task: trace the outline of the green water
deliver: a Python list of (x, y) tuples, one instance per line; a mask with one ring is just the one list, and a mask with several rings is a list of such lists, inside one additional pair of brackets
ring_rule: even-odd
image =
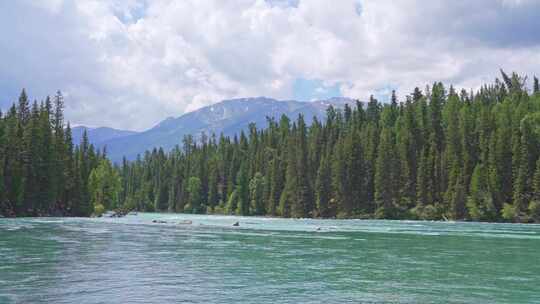
[[(44, 218), (36, 219), (0, 219), (0, 303), (399, 303), (540, 303), (540, 225), (346, 220), (304, 220), (158, 214), (140, 214), (119, 219)], [(152, 223), (153, 219), (166, 220), (165, 224)], [(192, 221), (192, 225), (178, 224), (187, 219)], [(231, 227), (235, 221), (240, 221), (240, 227)]]

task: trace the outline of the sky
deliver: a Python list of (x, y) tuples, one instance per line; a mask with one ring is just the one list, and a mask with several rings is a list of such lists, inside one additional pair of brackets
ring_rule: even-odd
[(540, 73), (540, 0), (534, 0), (397, 0), (150, 0), (16, 0), (0, 0), (0, 108), (5, 109), (16, 100), (22, 88), (26, 88), (30, 97), (40, 100), (60, 89), (65, 96), (66, 116), (73, 124), (143, 130), (151, 127), (166, 117), (176, 116), (225, 99), (242, 97), (265, 96), (281, 99), (311, 100), (342, 96), (367, 100), (371, 94), (384, 101), (394, 88), (402, 98), (415, 88), (437, 81), (460, 88), (474, 89), (498, 76), (499, 68), (532, 76)]

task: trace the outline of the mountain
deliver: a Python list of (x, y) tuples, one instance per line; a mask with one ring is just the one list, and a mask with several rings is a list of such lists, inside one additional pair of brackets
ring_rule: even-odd
[(299, 113), (303, 113), (307, 125), (311, 123), (313, 116), (324, 118), (328, 106), (332, 105), (339, 108), (343, 107), (346, 103), (353, 104), (354, 100), (347, 98), (335, 98), (310, 102), (304, 102), (291, 100), (282, 101), (264, 97), (255, 98), (248, 98), (224, 100), (220, 102), (183, 115), (177, 118), (168, 118), (161, 122), (151, 129), (138, 133), (125, 136), (119, 136), (98, 142), (93, 142), (97, 147), (107, 146), (108, 156), (114, 161), (120, 161), (124, 155), (127, 159), (134, 160), (136, 156), (156, 147), (161, 147), (167, 151), (181, 143), (184, 136), (190, 134), (196, 137), (203, 133), (209, 135), (213, 133), (218, 134), (233, 135), (247, 128), (250, 123), (255, 123), (259, 129), (267, 126), (266, 116), (278, 119), (283, 113), (295, 120)]
[(82, 126), (72, 127), (72, 135), (74, 144), (79, 144), (82, 139), (84, 131), (86, 130), (89, 140), (89, 142), (99, 147), (104, 145), (101, 143), (111, 140), (126, 136), (137, 134), (135, 131), (121, 130), (105, 127), (93, 128)]

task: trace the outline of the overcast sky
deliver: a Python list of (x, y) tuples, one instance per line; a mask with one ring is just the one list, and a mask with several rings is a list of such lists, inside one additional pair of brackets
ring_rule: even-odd
[(437, 1), (409, 0), (266, 0), (211, 1), (201, 0), (120, 0), (102, 1), (80, 0), (0, 0), (0, 107), (4, 109), (16, 99), (24, 86), (31, 97), (39, 99), (60, 89), (66, 97), (66, 116), (72, 123), (140, 130), (148, 128), (168, 116), (175, 116), (227, 98), (258, 96), (306, 100), (336, 96), (345, 96), (366, 100), (371, 93), (384, 99), (393, 88), (402, 96), (411, 92), (412, 88), (436, 81), (470, 89), (497, 76), (498, 68), (530, 75), (540, 74), (540, 1), (514, 0)]

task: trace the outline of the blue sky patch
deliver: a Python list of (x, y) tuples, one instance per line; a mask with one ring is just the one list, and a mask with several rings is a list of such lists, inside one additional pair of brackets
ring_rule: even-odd
[[(373, 95), (378, 101), (383, 102), (390, 102), (392, 91), (392, 90), (396, 90), (396, 94), (400, 92), (397, 90), (397, 86), (391, 85), (387, 85), (376, 89), (373, 93)], [(398, 101), (399, 99), (399, 94), (398, 96)]]
[(286, 7), (298, 7), (300, 0), (264, 0), (268, 3), (273, 6)]
[(148, 5), (146, 1), (143, 1), (138, 3), (139, 4), (126, 11), (117, 11), (116, 10), (115, 15), (122, 23), (126, 24), (130, 24), (135, 23), (140, 19), (144, 18), (145, 16)]
[(361, 1), (357, 0), (355, 3), (355, 11), (357, 15), (361, 16), (363, 11), (363, 7)]
[(297, 78), (293, 85), (293, 98), (296, 100), (306, 101), (322, 99), (326, 99), (334, 97), (341, 97), (340, 84), (338, 83), (331, 85), (325, 85), (323, 81), (319, 79), (313, 79)]

